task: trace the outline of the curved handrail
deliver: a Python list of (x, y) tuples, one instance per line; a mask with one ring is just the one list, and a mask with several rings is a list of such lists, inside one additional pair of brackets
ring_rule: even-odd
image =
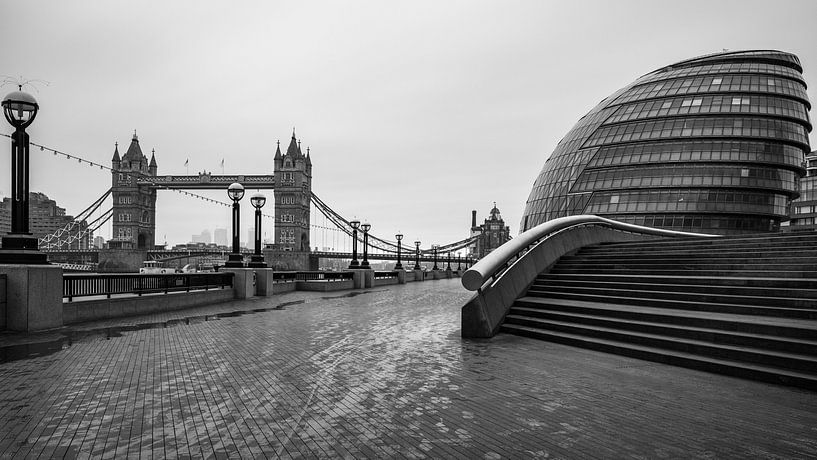
[(474, 291), (478, 290), (489, 280), (495, 277), (507, 268), (512, 260), (517, 259), (534, 245), (556, 233), (573, 227), (591, 225), (602, 225), (628, 232), (659, 236), (676, 237), (720, 237), (720, 235), (715, 235), (684, 232), (646, 227), (621, 222), (593, 215), (574, 215), (551, 220), (532, 228), (494, 250), (484, 257), (464, 273), (461, 279), (462, 284), (467, 290)]

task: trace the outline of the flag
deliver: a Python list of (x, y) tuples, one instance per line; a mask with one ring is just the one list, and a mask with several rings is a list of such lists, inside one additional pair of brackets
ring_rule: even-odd
[(189, 163), (189, 159), (186, 159), (185, 163), (184, 164), (185, 167), (187, 167)]

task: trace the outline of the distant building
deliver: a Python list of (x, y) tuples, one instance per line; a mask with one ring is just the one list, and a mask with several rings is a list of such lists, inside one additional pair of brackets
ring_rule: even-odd
[(808, 230), (812, 231), (817, 230), (817, 150), (810, 153), (806, 158), (806, 167), (807, 171), (806, 176), (800, 180), (800, 197), (792, 202), (791, 219), (787, 230), (794, 231)]
[(479, 237), (471, 248), (469, 257), (480, 259), (492, 251), (511, 239), (509, 227), (505, 225), (504, 221), (501, 216), (500, 212), (494, 202), (494, 206), (491, 210), (489, 216), (482, 225), (477, 226), (477, 210), (472, 210), (472, 217), (471, 236), (477, 236)]
[(228, 246), (229, 241), (228, 238), (228, 233), (226, 228), (216, 228), (214, 231), (214, 243), (221, 246)]
[(98, 249), (104, 249), (105, 247), (105, 239), (100, 236), (96, 236), (98, 237), (94, 237), (93, 242), (94, 247)]
[[(65, 208), (58, 206), (56, 202), (41, 192), (29, 192), (29, 230), (36, 238), (41, 239), (56, 232), (74, 221), (73, 217), (65, 214)], [(68, 236), (87, 231), (87, 223), (83, 220), (70, 232), (65, 234), (62, 238), (56, 238), (50, 241), (54, 243), (53, 249), (88, 249), (92, 238), (90, 233), (86, 234), (80, 238), (67, 241)], [(5, 197), (0, 206), (0, 235), (11, 231), (11, 198)]]
[(255, 227), (251, 227), (247, 229), (247, 247), (252, 249), (253, 247), (254, 249), (255, 239)]
[(203, 243), (208, 244), (213, 242), (210, 231), (206, 229), (197, 235), (192, 235), (191, 240), (194, 243)]

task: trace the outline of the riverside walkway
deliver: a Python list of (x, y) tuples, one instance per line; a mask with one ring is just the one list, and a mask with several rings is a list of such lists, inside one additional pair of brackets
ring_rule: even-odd
[(461, 288), (459, 278), (335, 293), (299, 292), (156, 315), (79, 324), (59, 331), (35, 334), (0, 333), (0, 458), (45, 458), (469, 458), (817, 458), (817, 393), (743, 380), (502, 334), (490, 340), (461, 340), (459, 333), (459, 308), (471, 294)]

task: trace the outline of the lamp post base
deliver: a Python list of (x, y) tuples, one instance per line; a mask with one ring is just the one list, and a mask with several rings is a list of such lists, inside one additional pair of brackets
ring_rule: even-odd
[(2, 249), (0, 249), (0, 263), (5, 264), (25, 264), (44, 265), (48, 263), (46, 254), (38, 251), (38, 239), (30, 234), (8, 234), (2, 237)]
[(357, 269), (361, 268), (360, 265), (359, 261), (355, 259), (353, 259), (350, 263), (349, 267), (347, 268), (352, 269)]
[(232, 253), (228, 255), (228, 259), (224, 266), (228, 268), (243, 268), (244, 266), (243, 259), (243, 255), (236, 253)]
[(399, 270), (403, 268), (403, 267), (402, 263), (397, 263), (394, 268), (395, 270)]
[(360, 268), (362, 268), (366, 269), (370, 268), (370, 265), (368, 261), (366, 260), (365, 260), (360, 264)]
[(252, 255), (250, 261), (247, 265), (247, 267), (254, 268), (267, 268), (267, 264), (265, 263), (264, 256), (260, 255)]

